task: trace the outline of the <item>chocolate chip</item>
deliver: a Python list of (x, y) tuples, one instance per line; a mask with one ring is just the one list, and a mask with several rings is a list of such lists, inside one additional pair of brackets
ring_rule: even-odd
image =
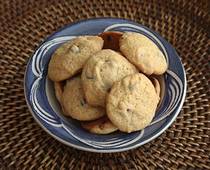
[(130, 91), (133, 91), (134, 89), (134, 85), (130, 84), (129, 85), (128, 87)]
[(80, 103), (83, 107), (86, 103), (86, 101), (83, 97), (80, 101)]
[(111, 90), (111, 88), (108, 88), (107, 90), (108, 94)]

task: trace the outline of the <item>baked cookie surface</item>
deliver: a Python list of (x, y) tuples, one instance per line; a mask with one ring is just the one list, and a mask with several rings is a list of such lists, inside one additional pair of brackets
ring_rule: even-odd
[(151, 80), (154, 86), (159, 99), (160, 99), (161, 95), (160, 97), (161, 91), (161, 89), (160, 84), (157, 78), (153, 77), (152, 76)]
[(116, 126), (114, 126), (110, 120), (106, 117), (102, 117), (102, 118), (92, 121), (88, 122), (82, 122), (81, 124), (83, 128), (92, 133), (99, 134), (108, 134), (114, 132), (118, 130)]
[(83, 121), (95, 120), (101, 117), (105, 114), (105, 110), (103, 108), (97, 107), (93, 107), (88, 104), (85, 99), (81, 81), (80, 77), (76, 77), (70, 80), (67, 80), (62, 97), (62, 104), (64, 108), (64, 115), (69, 116), (70, 116), (75, 119)]
[(120, 50), (130, 62), (134, 64), (139, 70), (145, 74), (149, 75), (154, 74), (159, 75), (164, 73), (167, 69), (167, 65), (165, 57), (161, 51), (154, 42), (142, 34), (130, 32), (125, 32), (120, 39)]
[(63, 83), (61, 82), (54, 82), (55, 95), (57, 99), (59, 102), (60, 104), (61, 102), (61, 100), (63, 92)]
[(51, 58), (50, 63), (49, 61), (48, 72), (49, 78), (54, 81), (61, 81), (67, 79), (71, 77), (80, 71), (89, 57), (96, 52), (102, 49), (103, 45), (103, 40), (101, 37), (95, 36), (81, 36), (67, 42), (60, 46), (55, 52)]
[(127, 76), (123, 79), (115, 83), (114, 84), (110, 92), (107, 97), (107, 114), (112, 123), (120, 130), (124, 132), (128, 132), (128, 133), (142, 129), (149, 125), (153, 118), (154, 117), (158, 102), (158, 97), (156, 93), (155, 89), (151, 81), (144, 75), (140, 73)]
[(138, 72), (138, 71), (132, 64), (128, 62), (128, 60), (118, 53), (114, 51), (109, 49), (105, 49), (100, 51), (92, 56), (90, 58), (85, 65), (82, 72), (82, 82), (86, 99), (89, 104), (95, 106), (100, 106), (105, 107), (105, 104), (106, 96), (111, 87), (112, 87), (113, 83), (123, 78), (128, 75), (133, 74)]

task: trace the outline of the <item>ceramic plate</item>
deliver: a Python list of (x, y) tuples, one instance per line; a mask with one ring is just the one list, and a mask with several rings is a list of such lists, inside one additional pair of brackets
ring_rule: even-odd
[[(169, 127), (178, 115), (182, 107), (186, 92), (186, 78), (184, 69), (179, 57), (173, 47), (157, 33), (139, 24), (129, 20), (110, 18), (99, 18), (95, 19), (85, 20), (68, 25), (48, 37), (38, 48), (29, 60), (25, 74), (25, 95), (28, 106), (35, 120), (41, 125), (43, 129), (55, 138), (65, 144), (78, 149), (93, 152), (120, 152), (138, 147), (148, 142), (157, 137)], [(107, 135), (98, 135), (92, 134), (84, 130), (76, 120), (62, 116), (60, 107), (55, 97), (53, 83), (48, 79), (47, 74), (48, 64), (53, 53), (59, 46), (67, 41), (80, 35), (96, 35), (106, 31), (116, 31), (127, 32), (125, 31), (138, 32), (143, 34), (149, 38), (158, 46), (165, 56), (168, 65), (168, 69), (166, 73), (160, 77), (161, 87), (161, 100), (152, 123), (147, 127), (140, 131), (128, 134), (117, 131), (117, 132)]]

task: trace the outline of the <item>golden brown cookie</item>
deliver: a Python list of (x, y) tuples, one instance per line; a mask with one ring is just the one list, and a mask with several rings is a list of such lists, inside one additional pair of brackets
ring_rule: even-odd
[(141, 34), (137, 33), (129, 32), (125, 32), (120, 39), (120, 49), (121, 51), (129, 61), (133, 63), (140, 71), (148, 75), (154, 74), (159, 75), (163, 74), (167, 69), (167, 65), (166, 60), (162, 52), (161, 51), (152, 40)]
[(158, 80), (159, 79), (157, 79), (153, 77), (152, 76), (151, 80), (155, 88), (157, 94), (160, 100), (160, 90), (161, 92), (160, 84)]
[(154, 117), (158, 102), (158, 98), (154, 87), (152, 83), (145, 75), (140, 73), (138, 73), (131, 75), (127, 76), (123, 79), (115, 83), (114, 84), (107, 98), (107, 114), (112, 123), (120, 130), (124, 132), (128, 132), (128, 133), (142, 129), (149, 125), (153, 118)]
[(99, 134), (108, 134), (114, 132), (118, 130), (117, 127), (112, 124), (110, 120), (106, 117), (104, 117), (100, 118), (100, 119), (88, 122), (83, 122), (81, 123), (82, 127), (92, 133)]
[(62, 104), (64, 108), (65, 112), (64, 114), (67, 116), (71, 116), (73, 118), (78, 120), (85, 121), (93, 120), (97, 119), (101, 117), (105, 114), (105, 110), (103, 108), (97, 107), (93, 107), (88, 104), (85, 99), (83, 90), (80, 77), (76, 77), (70, 80), (67, 80), (67, 82), (64, 88), (64, 91), (62, 97)]
[(51, 59), (48, 68), (48, 74), (50, 79), (54, 81), (61, 81), (67, 79), (71, 77), (80, 71), (88, 58), (93, 54), (98, 51), (102, 49), (103, 45), (103, 41), (101, 37), (95, 36), (81, 36), (69, 41), (62, 45), (56, 50)]
[(124, 57), (118, 53), (114, 51), (109, 49), (105, 49), (100, 51), (92, 56), (90, 58), (85, 65), (82, 72), (82, 82), (86, 99), (89, 104), (95, 106), (100, 106), (105, 107), (105, 102), (106, 96), (111, 87), (112, 87), (113, 83), (123, 78), (128, 75), (133, 74), (138, 72), (136, 68), (130, 63)]
[(56, 97), (59, 102), (60, 103), (61, 103), (61, 99), (63, 92), (63, 85), (65, 85), (61, 82), (54, 82), (54, 86), (55, 92)]

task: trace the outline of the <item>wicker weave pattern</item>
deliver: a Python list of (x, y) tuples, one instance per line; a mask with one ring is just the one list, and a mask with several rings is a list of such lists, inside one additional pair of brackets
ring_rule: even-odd
[[(210, 24), (210, 15), (207, 13), (210, 6), (209, 0), (199, 0), (185, 1), (181, 0), (161, 1), (150, 0), (146, 1), (108, 0), (104, 1), (100, 0), (82, 0), (78, 1), (48, 0), (15, 0), (5, 1), (1, 0), (0, 5), (0, 169), (93, 169), (185, 169), (210, 169), (210, 99), (210, 57), (208, 49), (210, 48), (210, 42), (208, 37)], [(99, 154), (83, 152), (66, 146), (57, 141), (44, 132), (34, 120), (28, 110), (24, 97), (23, 82), (24, 72), (28, 58), (31, 56), (35, 49), (44, 38), (66, 24), (83, 19), (94, 17), (111, 17), (109, 16), (131, 19), (147, 26), (158, 32), (172, 44), (176, 48), (182, 59), (187, 73), (188, 87), (186, 100), (180, 114), (173, 125), (159, 137), (151, 142), (137, 149), (125, 152), (112, 154)]]

